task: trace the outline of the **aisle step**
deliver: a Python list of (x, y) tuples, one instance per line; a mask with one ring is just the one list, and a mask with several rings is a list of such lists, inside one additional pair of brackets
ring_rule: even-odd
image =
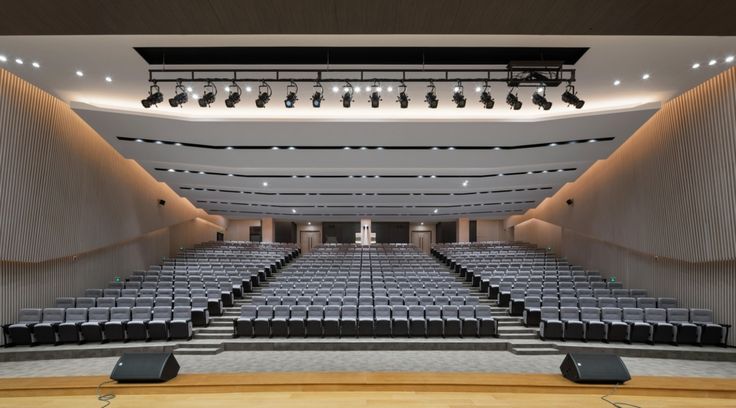
[(218, 347), (204, 348), (188, 347), (178, 348), (174, 350), (174, 355), (215, 355), (220, 353), (224, 351), (223, 345)]
[(553, 355), (562, 353), (558, 349), (554, 348), (547, 347), (527, 348), (515, 348), (513, 346), (510, 350), (511, 353), (518, 355)]

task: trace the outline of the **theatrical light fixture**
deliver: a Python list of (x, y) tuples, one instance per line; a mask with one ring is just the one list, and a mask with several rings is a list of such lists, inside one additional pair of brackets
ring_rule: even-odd
[(171, 107), (182, 107), (182, 105), (188, 101), (188, 95), (186, 91), (180, 81), (175, 87), (175, 93), (174, 97), (173, 97), (168, 100)]
[(297, 96), (298, 90), (298, 86), (294, 81), (290, 81), (286, 88), (287, 94), (286, 98), (284, 102), (286, 108), (292, 108), (295, 106), (295, 102), (298, 100)]
[(398, 85), (399, 94), (396, 101), (400, 103), (400, 108), (405, 109), (408, 107), (408, 104), (410, 100), (406, 92), (407, 87), (404, 82), (401, 82), (399, 86)]
[(0, 62), (7, 62), (7, 57), (4, 55), (0, 55)]
[(228, 87), (228, 92), (229, 92), (228, 96), (225, 101), (226, 108), (234, 108), (236, 104), (240, 102), (241, 98), (242, 92), (241, 88), (234, 82)]
[(532, 100), (533, 104), (541, 108), (546, 111), (550, 109), (552, 105), (553, 104), (546, 99), (544, 90), (543, 88), (542, 92), (537, 91), (532, 94)]
[(33, 63), (32, 61), (32, 66), (35, 68), (40, 68), (40, 64), (39, 63), (34, 61)]
[(216, 98), (217, 90), (216, 86), (212, 82), (208, 82), (204, 87), (203, 93), (202, 97), (198, 101), (199, 106), (204, 108), (209, 106), (214, 103)]
[(343, 89), (344, 93), (342, 97), (342, 104), (344, 108), (350, 108), (351, 106), (354, 90), (353, 86), (348, 82), (347, 81)]
[[(584, 105), (586, 101), (579, 99), (575, 90), (574, 86), (568, 85), (565, 91), (562, 95), (561, 98), (563, 102), (569, 105), (573, 105), (576, 109), (581, 109)], [(545, 108), (546, 111), (549, 108)]]
[(492, 97), (490, 91), (490, 85), (486, 82), (483, 87), (481, 92), (480, 101), (485, 109), (491, 109), (495, 106), (495, 101)]
[(371, 107), (374, 108), (378, 108), (381, 100), (382, 100), (380, 96), (381, 89), (380, 84), (376, 81), (374, 81), (370, 88), (371, 93), (370, 95), (370, 99)]
[(457, 108), (464, 108), (466, 104), (466, 99), (464, 95), (464, 88), (461, 81), (459, 80), (454, 88), (454, 93), (452, 99), (452, 101), (456, 104)]
[(141, 103), (144, 108), (149, 108), (153, 105), (157, 105), (156, 106), (164, 100), (163, 94), (160, 91), (159, 87), (155, 83), (149, 87), (149, 94), (146, 98), (141, 100)]
[(264, 108), (269, 101), (272, 94), (272, 90), (269, 84), (264, 81), (258, 86), (258, 96), (255, 103), (258, 108)]
[(506, 98), (506, 103), (514, 110), (520, 110), (522, 106), (522, 102), (518, 99), (518, 94), (514, 94), (511, 92), (509, 92)]
[(105, 81), (109, 83), (110, 82), (112, 82), (112, 78), (110, 76), (106, 76), (105, 79)]
[(434, 81), (430, 81), (428, 87), (427, 85), (428, 91), (425, 97), (425, 102), (427, 102), (429, 108), (434, 109), (436, 109), (438, 105), (438, 99), (436, 93), (436, 87), (433, 82)]
[[(315, 91), (311, 99), (312, 100), (312, 104), (314, 108), (320, 108), (321, 104), (321, 103), (324, 99), (324, 92), (321, 83), (317, 82), (314, 86)], [(333, 92), (336, 88), (338, 87), (333, 87)]]

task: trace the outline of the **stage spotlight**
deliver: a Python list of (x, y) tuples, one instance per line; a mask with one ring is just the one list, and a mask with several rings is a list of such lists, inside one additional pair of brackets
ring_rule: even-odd
[(371, 107), (374, 108), (378, 108), (381, 100), (380, 93), (381, 89), (380, 84), (376, 81), (375, 80), (370, 88), (371, 92), (370, 97)]
[(258, 86), (258, 96), (255, 103), (258, 108), (264, 108), (269, 101), (272, 94), (272, 90), (269, 84), (264, 81)]
[(506, 103), (514, 110), (520, 110), (522, 106), (522, 103), (518, 98), (517, 94), (514, 94), (510, 92), (509, 93), (506, 98)]
[(155, 83), (149, 87), (149, 94), (146, 98), (141, 100), (141, 103), (144, 108), (149, 108), (153, 105), (157, 105), (156, 106), (164, 100), (163, 94), (160, 91), (159, 87)]
[(294, 81), (290, 81), (289, 85), (287, 85), (287, 94), (286, 98), (284, 102), (286, 108), (293, 108), (297, 100), (298, 86)]
[(354, 90), (353, 86), (348, 82), (347, 81), (344, 88), (343, 88), (345, 92), (344, 93), (342, 97), (342, 104), (344, 108), (350, 108), (351, 106)]
[(434, 109), (436, 109), (438, 105), (438, 99), (436, 93), (436, 87), (432, 81), (431, 80), (428, 86), (428, 91), (425, 97), (425, 102), (427, 102), (429, 108)]
[(464, 108), (466, 104), (466, 99), (464, 96), (464, 89), (461, 81), (458, 81), (455, 87), (454, 88), (454, 93), (452, 99), (452, 101), (456, 104), (457, 108)]
[(213, 103), (214, 103), (216, 98), (217, 90), (216, 86), (212, 82), (208, 82), (204, 87), (203, 95), (198, 101), (199, 106), (204, 108), (205, 107), (209, 107)]
[(575, 90), (574, 86), (568, 85), (565, 91), (562, 95), (561, 98), (563, 102), (569, 105), (573, 105), (576, 109), (581, 109), (584, 105), (586, 101), (579, 99)]
[(552, 105), (552, 103), (547, 100), (544, 94), (545, 94), (545, 90), (543, 88), (541, 92), (538, 90), (532, 94), (532, 100), (533, 104), (541, 108), (546, 111), (550, 109)]
[(184, 86), (178, 81), (175, 87), (175, 95), (173, 98), (169, 98), (169, 103), (171, 107), (182, 107), (182, 105), (188, 101), (188, 95)]
[(323, 87), (322, 87), (321, 83), (318, 82), (314, 85), (315, 91), (311, 99), (312, 100), (312, 104), (314, 108), (320, 108), (321, 104), (321, 103), (324, 99)]
[(492, 97), (490, 91), (490, 85), (487, 83), (485, 83), (482, 89), (481, 95), (480, 97), (480, 101), (483, 105), (485, 109), (491, 109), (495, 106), (495, 101)]
[(225, 99), (225, 104), (227, 108), (234, 108), (236, 104), (240, 102), (242, 91), (240, 87), (234, 82), (229, 86), (229, 94), (226, 100)]
[(398, 85), (399, 94), (396, 101), (400, 103), (400, 108), (404, 109), (408, 108), (408, 105), (410, 100), (406, 92), (407, 87), (404, 82), (401, 82), (399, 86)]

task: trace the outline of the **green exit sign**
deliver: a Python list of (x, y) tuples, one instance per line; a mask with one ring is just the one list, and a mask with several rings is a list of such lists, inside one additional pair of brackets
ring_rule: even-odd
[(610, 278), (610, 282), (615, 282), (617, 281), (615, 276), (611, 276)]
[(118, 276), (117, 275), (114, 279), (114, 281), (119, 283), (120, 281), (121, 283), (121, 278)]

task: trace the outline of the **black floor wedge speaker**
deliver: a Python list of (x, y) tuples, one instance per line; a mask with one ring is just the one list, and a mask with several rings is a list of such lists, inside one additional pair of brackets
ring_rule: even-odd
[(165, 382), (177, 376), (180, 366), (171, 352), (153, 352), (147, 353), (141, 352), (139, 353), (124, 353), (117, 362), (110, 376), (110, 378), (119, 382)]
[(621, 384), (631, 379), (629, 372), (619, 356), (612, 354), (569, 353), (567, 354), (560, 367), (563, 376), (572, 381), (578, 383), (601, 384)]

